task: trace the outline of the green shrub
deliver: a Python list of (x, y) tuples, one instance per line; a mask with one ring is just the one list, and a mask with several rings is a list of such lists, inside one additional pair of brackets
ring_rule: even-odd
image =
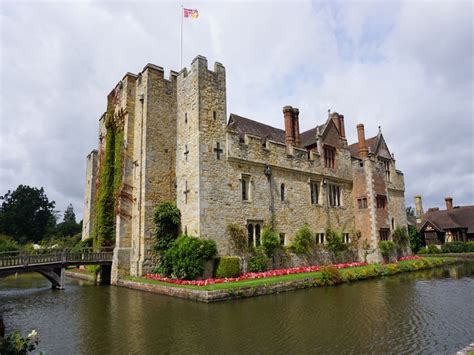
[(414, 253), (416, 253), (425, 246), (425, 244), (423, 236), (419, 233), (417, 231), (415, 226), (409, 226), (409, 235), (410, 247)]
[(331, 252), (337, 255), (338, 254), (343, 251), (347, 249), (347, 245), (344, 242), (343, 235), (341, 231), (339, 230), (328, 228), (326, 231), (326, 248)]
[(346, 282), (349, 282), (357, 280), (358, 278), (357, 274), (352, 270), (344, 270), (342, 273), (342, 280)]
[(222, 257), (218, 258), (217, 262), (217, 266), (215, 276), (217, 278), (229, 278), (236, 277), (240, 276), (240, 258), (232, 256), (228, 256), (226, 257)]
[(441, 253), (441, 251), (436, 245), (432, 244), (431, 244), (426, 247), (426, 254), (437, 254)]
[(471, 242), (466, 242), (466, 252), (474, 252), (474, 241), (469, 241)]
[(379, 246), (382, 256), (386, 259), (388, 259), (394, 251), (395, 249), (395, 244), (391, 241), (381, 241), (379, 242)]
[(226, 229), (229, 236), (231, 246), (234, 251), (237, 255), (245, 255), (248, 251), (248, 246), (247, 233), (245, 229), (241, 225), (237, 224), (229, 224)]
[(173, 202), (163, 202), (157, 206), (154, 213), (155, 233), (155, 249), (158, 253), (162, 253), (169, 249), (171, 245), (177, 238), (179, 234), (181, 225), (181, 215), (179, 210)]
[(17, 251), (21, 250), (21, 246), (11, 237), (6, 235), (0, 235), (0, 252), (8, 252)]
[(308, 224), (305, 223), (302, 228), (297, 231), (295, 238), (291, 246), (292, 250), (297, 254), (307, 254), (310, 250), (314, 244), (315, 240), (314, 239), (314, 235), (310, 228)]
[(340, 271), (336, 268), (332, 266), (328, 266), (320, 269), (321, 274), (321, 278), (320, 278), (322, 285), (327, 286), (331, 286), (342, 282), (342, 277)]
[(248, 271), (251, 272), (262, 272), (266, 270), (267, 260), (267, 258), (262, 248), (257, 248), (255, 251), (254, 255), (253, 255), (249, 258), (248, 267)]
[(443, 244), (441, 249), (443, 253), (460, 253), (467, 252), (468, 248), (467, 243), (466, 243), (459, 241), (453, 241), (455, 242), (451, 242)]
[(384, 265), (383, 270), (384, 275), (392, 275), (398, 273), (402, 271), (401, 267), (397, 264), (391, 263), (392, 264), (388, 264)]
[(217, 253), (216, 243), (212, 240), (208, 240), (186, 235), (181, 235), (172, 243), (170, 248), (163, 254), (160, 260), (160, 265), (158, 268), (158, 272), (163, 275), (169, 276), (180, 279), (194, 279), (202, 274), (204, 270), (204, 262), (214, 257)]
[(262, 234), (262, 245), (264, 250), (267, 257), (272, 258), (275, 254), (277, 250), (280, 246), (280, 241), (278, 233), (267, 226), (266, 225), (263, 229)]

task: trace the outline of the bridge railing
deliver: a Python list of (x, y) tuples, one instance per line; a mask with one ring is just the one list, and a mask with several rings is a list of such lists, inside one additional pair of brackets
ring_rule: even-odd
[(0, 268), (5, 267), (25, 266), (37, 264), (64, 263), (96, 262), (112, 261), (113, 255), (113, 248), (104, 248), (99, 250), (95, 250), (91, 248), (85, 248), (78, 251), (68, 249), (52, 251), (47, 253), (37, 254), (27, 254), (23, 252), (6, 252), (0, 253)]

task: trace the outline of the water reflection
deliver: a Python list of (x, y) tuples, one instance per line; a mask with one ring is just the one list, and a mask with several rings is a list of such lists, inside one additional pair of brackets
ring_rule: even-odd
[(99, 287), (70, 280), (65, 291), (51, 291), (48, 282), (33, 275), (0, 281), (0, 311), (3, 311), (7, 330), (18, 327), (24, 332), (36, 327), (42, 337), (41, 349), (49, 354), (81, 353), (86, 354), (116, 353), (121, 354), (170, 353), (352, 353), (394, 353), (398, 354), (419, 353), (453, 353), (471, 342), (474, 337), (474, 308), (471, 303), (474, 292), (474, 262), (461, 265), (338, 286), (333, 288), (315, 289), (285, 293), (278, 295), (240, 300), (216, 304), (204, 304), (120, 288), (103, 286)]

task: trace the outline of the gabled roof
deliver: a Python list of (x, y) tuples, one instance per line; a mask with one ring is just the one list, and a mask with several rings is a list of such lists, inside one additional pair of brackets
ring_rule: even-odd
[(470, 206), (464, 206), (456, 207), (452, 209), (448, 210), (439, 210), (429, 211), (424, 214), (421, 222), (419, 226), (419, 230), (423, 229), (427, 222), (431, 224), (441, 230), (458, 229), (462, 229), (467, 228), (467, 233), (474, 233), (474, 205)]

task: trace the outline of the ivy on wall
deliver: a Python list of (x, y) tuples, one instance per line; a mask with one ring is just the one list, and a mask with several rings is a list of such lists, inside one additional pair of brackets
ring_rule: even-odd
[(106, 246), (113, 246), (115, 239), (115, 232), (116, 208), (118, 203), (117, 199), (122, 181), (122, 150), (124, 137), (123, 128), (118, 125), (114, 119), (114, 106), (110, 97), (108, 103), (108, 107), (105, 118), (106, 137), (105, 152), (100, 165), (99, 174), (99, 180), (97, 188), (97, 198), (95, 206), (95, 216), (94, 231), (93, 235), (95, 248)]

